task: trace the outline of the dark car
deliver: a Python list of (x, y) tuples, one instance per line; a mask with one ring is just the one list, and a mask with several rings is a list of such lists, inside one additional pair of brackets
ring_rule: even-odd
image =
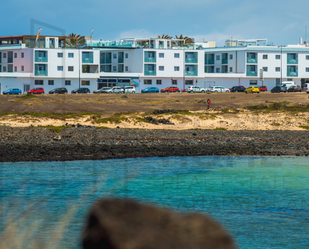
[(27, 91), (28, 94), (44, 94), (45, 92), (43, 87), (38, 87), (34, 88), (30, 90)]
[(69, 91), (65, 88), (57, 88), (55, 89), (54, 89), (50, 91), (49, 90), (49, 94), (67, 94), (68, 92)]
[(260, 92), (264, 92), (268, 91), (267, 86), (263, 85), (264, 86), (258, 86), (260, 90)]
[(286, 94), (286, 87), (282, 86), (275, 86), (275, 87), (271, 89), (271, 93), (275, 93), (278, 92), (276, 93), (285, 92)]
[(81, 93), (90, 93), (90, 92), (89, 88), (77, 88), (79, 89), (75, 89), (71, 91), (72, 94), (76, 93), (74, 94)]
[(302, 88), (298, 85), (292, 85), (294, 86), (290, 86), (290, 89), (289, 87), (288, 92), (302, 92)]
[(233, 86), (230, 91), (233, 92), (244, 92), (246, 88), (242, 86)]
[(144, 93), (159, 93), (159, 89), (156, 87), (147, 87), (147, 88), (142, 90), (141, 92)]
[(174, 86), (169, 86), (169, 87), (161, 89), (161, 92), (180, 92), (179, 88)]

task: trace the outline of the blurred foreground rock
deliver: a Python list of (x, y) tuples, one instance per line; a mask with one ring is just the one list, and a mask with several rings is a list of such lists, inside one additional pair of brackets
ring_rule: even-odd
[(217, 223), (211, 219), (200, 214), (190, 214), (184, 215), (160, 208), (135, 202), (131, 200), (111, 199), (103, 199), (94, 204), (90, 212), (86, 226), (83, 235), (83, 249), (91, 249), (101, 248), (117, 249), (169, 249), (173, 248), (182, 249), (198, 249), (202, 248), (207, 249), (230, 249), (235, 248), (233, 240), (229, 234)]

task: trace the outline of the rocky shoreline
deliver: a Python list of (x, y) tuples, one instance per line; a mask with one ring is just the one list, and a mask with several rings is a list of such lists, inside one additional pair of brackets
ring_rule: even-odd
[(6, 127), (0, 127), (0, 162), (6, 162), (29, 161), (60, 161), (83, 160), (97, 160), (118, 158), (185, 156), (218, 155), (282, 156), (309, 156), (309, 131), (238, 131), (216, 130), (158, 130), (126, 129), (98, 129), (94, 127), (77, 126), (73, 128), (63, 128), (61, 133), (56, 133), (51, 129), (39, 127), (18, 128)]

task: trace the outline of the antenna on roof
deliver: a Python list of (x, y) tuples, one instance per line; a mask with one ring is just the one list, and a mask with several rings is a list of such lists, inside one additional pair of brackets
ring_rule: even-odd
[(306, 33), (307, 35), (307, 27), (305, 25), (305, 40), (307, 44)]

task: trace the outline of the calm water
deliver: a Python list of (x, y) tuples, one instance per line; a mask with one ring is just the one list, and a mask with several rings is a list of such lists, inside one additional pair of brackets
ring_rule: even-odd
[(302, 157), (249, 157), (207, 156), (205, 157), (182, 157), (160, 158), (125, 159), (98, 161), (4, 163), (0, 163), (0, 199), (1, 205), (0, 234), (12, 227), (20, 234), (30, 234), (35, 238), (43, 237), (47, 241), (51, 240), (55, 243), (56, 232), (62, 230), (63, 237), (55, 248), (79, 248), (79, 239), (87, 211), (93, 201), (102, 196), (112, 196), (131, 197), (144, 201), (184, 212), (193, 211), (210, 215), (223, 224), (235, 238), (240, 248), (309, 248), (309, 167), (308, 158)]

